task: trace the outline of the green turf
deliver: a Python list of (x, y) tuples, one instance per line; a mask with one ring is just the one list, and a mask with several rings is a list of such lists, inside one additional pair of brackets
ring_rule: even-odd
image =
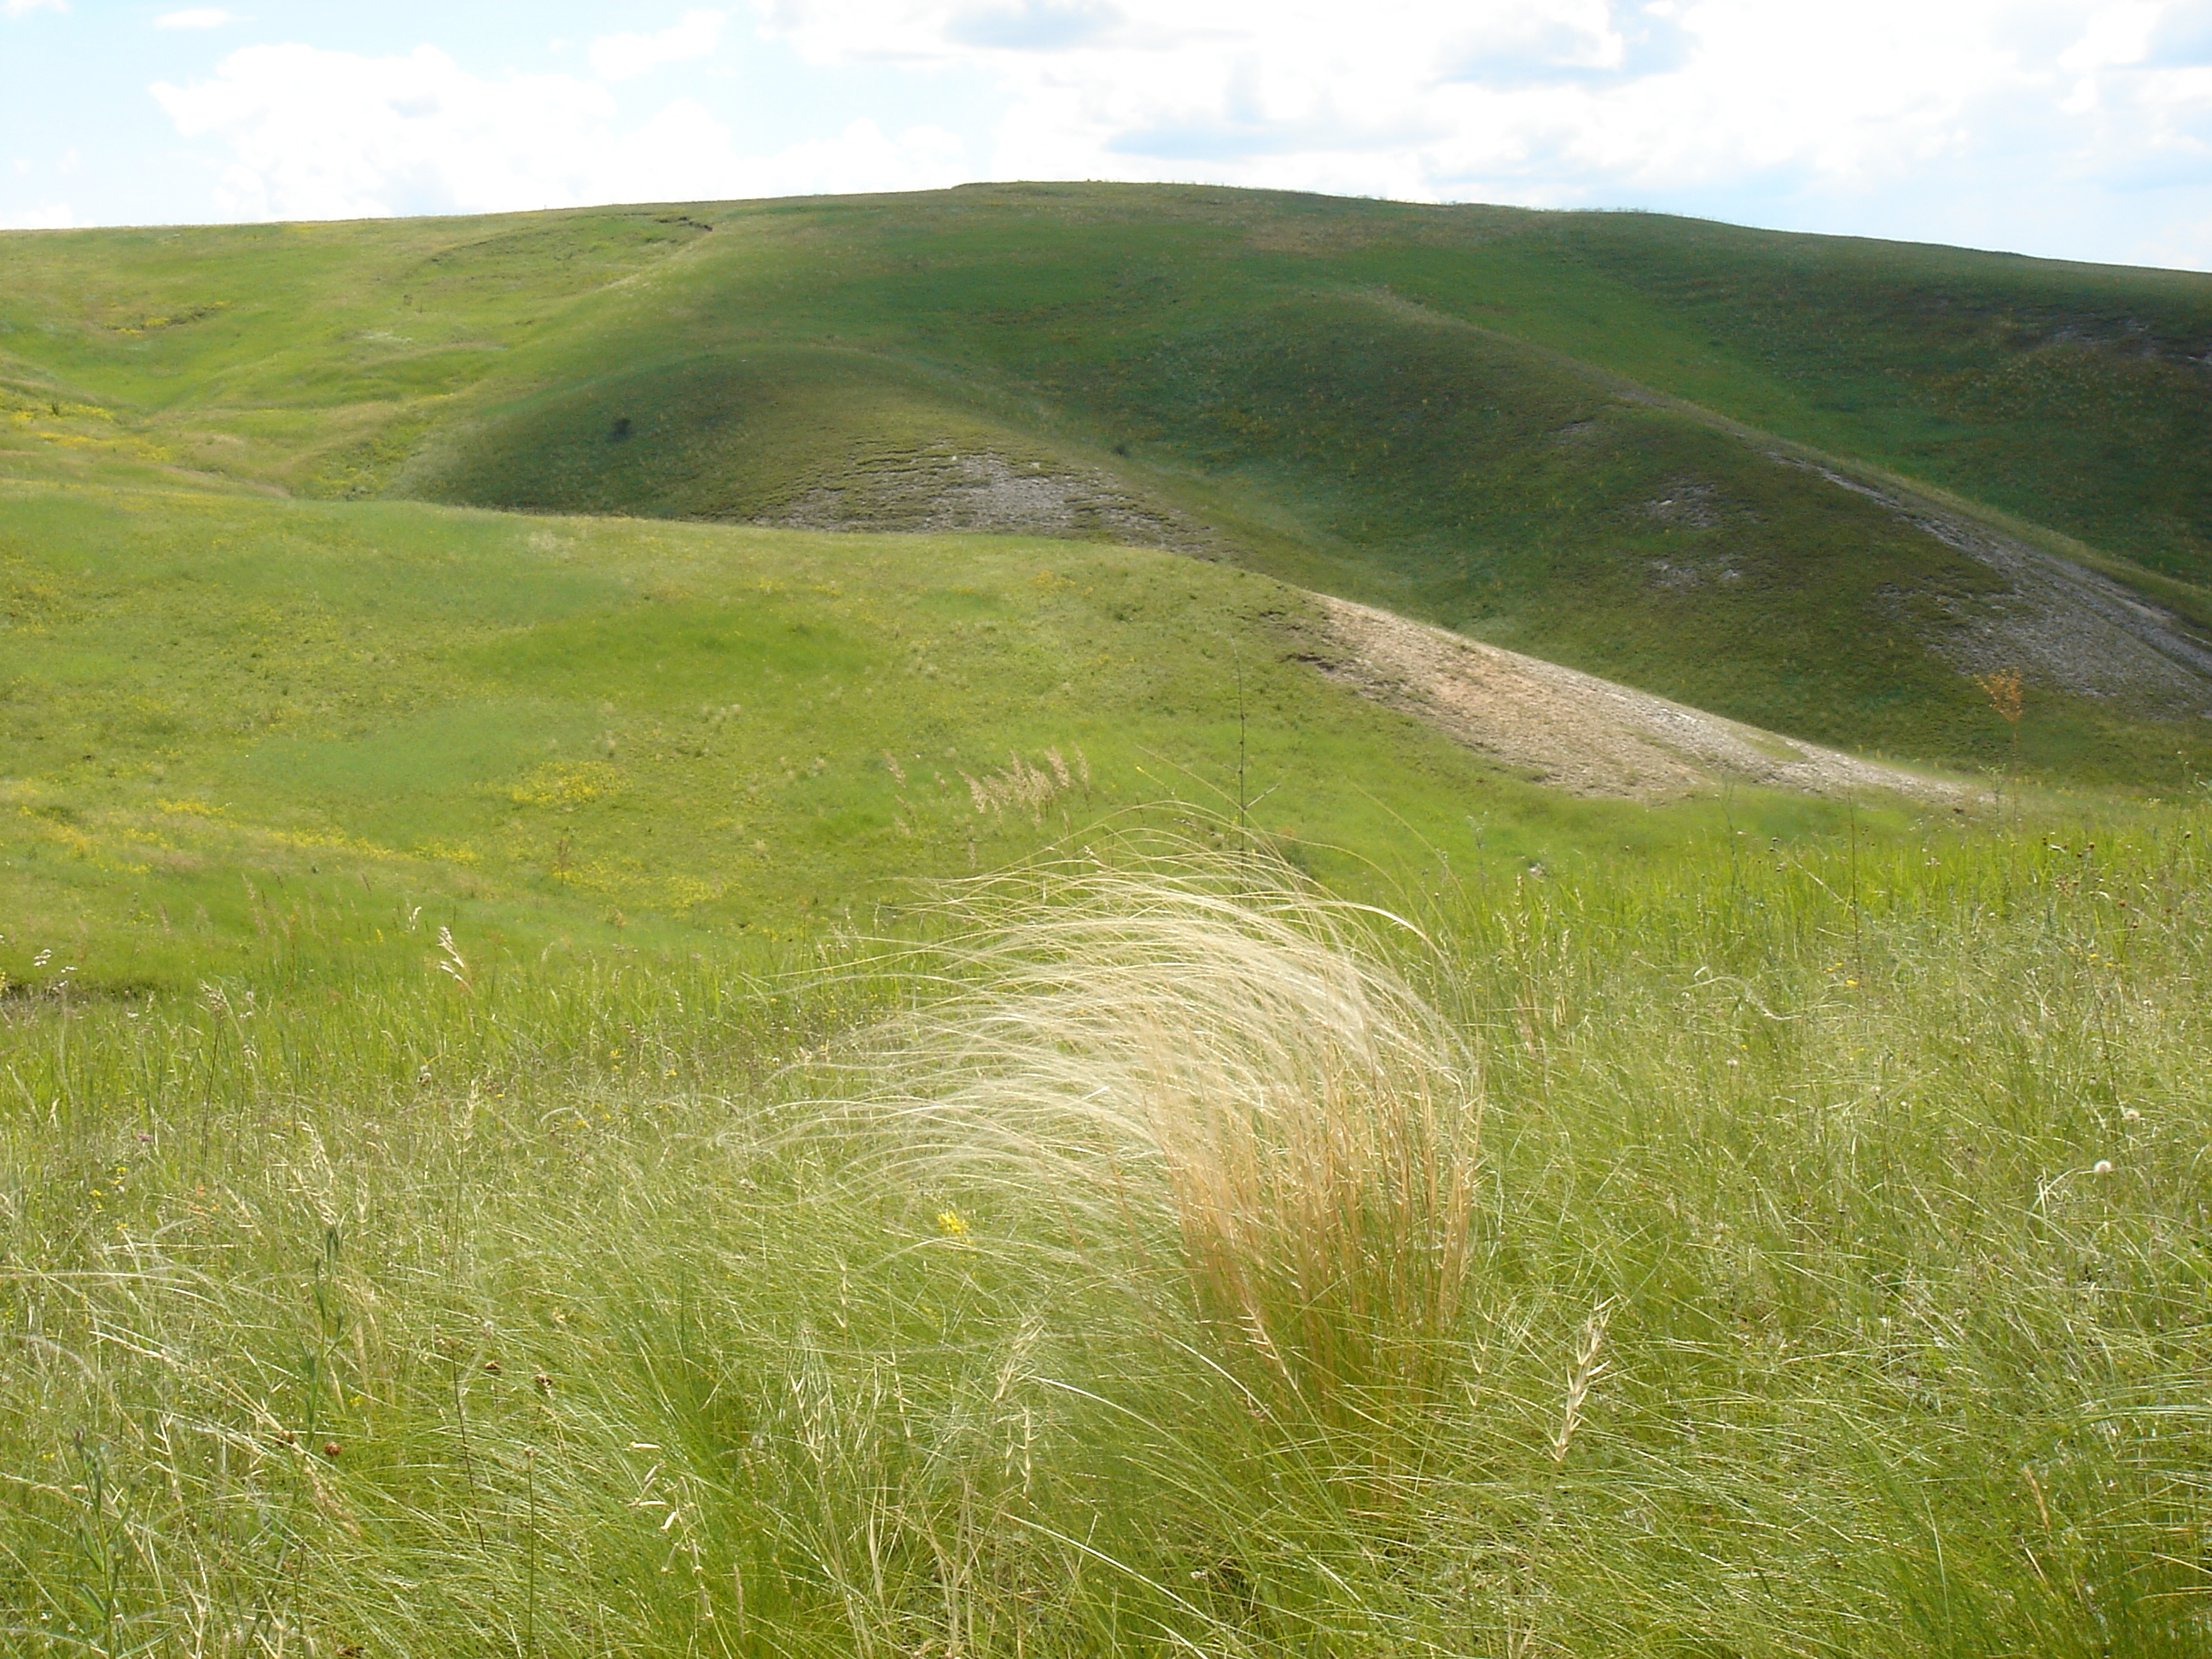
[[(1718, 809), (1693, 800), (1665, 812), (1552, 795), (1312, 672), (1312, 602), (1261, 575), (1163, 552), (1006, 538), (830, 535), (630, 520), (535, 519), (403, 503), (288, 502), (170, 488), (18, 482), (0, 500), (12, 624), (0, 647), (0, 736), (9, 757), (0, 886), (13, 915), (0, 972), (37, 984), (72, 966), (82, 984), (191, 983), (197, 952), (249, 953), (269, 937), (264, 900), (282, 892), (301, 959), (422, 949), (389, 925), (402, 894), (449, 921), (466, 913), (517, 942), (750, 933), (773, 941), (872, 919), (912, 897), (911, 881), (991, 867), (1131, 811), (1235, 812), (1241, 789), (1252, 835), (1336, 876), (1443, 855), (1468, 866), (1570, 860), (1594, 848), (1660, 844)], [(1793, 833), (1832, 822), (1841, 808), (1765, 797), (1741, 808)], [(58, 941), (70, 948), (36, 974), (29, 957)]]

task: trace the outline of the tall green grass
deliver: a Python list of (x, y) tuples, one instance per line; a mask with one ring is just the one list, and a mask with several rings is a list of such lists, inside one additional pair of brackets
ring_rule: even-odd
[[(24, 1655), (1174, 1654), (2161, 1655), (2207, 1650), (2207, 1323), (2206, 812), (2168, 809), (2128, 821), (1705, 848), (1565, 875), (1443, 881), (1398, 924), (1342, 910), (1279, 870), (1115, 870), (927, 923), (902, 957), (853, 944), (755, 979), (703, 961), (488, 970), (471, 948), (334, 1000), (212, 982), (196, 1000), (9, 1004), (0, 1164), (0, 1632)], [(1397, 1251), (1436, 1220), (1382, 1154), (1400, 1146), (1464, 1176), (1463, 1274), (1428, 1303)], [(1385, 1316), (1392, 1343), (1279, 1355)], [(1288, 1202), (1316, 1191), (1367, 1206), (1364, 1231)], [(1077, 1111), (1085, 1073), (1132, 1112)], [(1346, 1138), (1330, 1164), (1297, 1139), (1334, 1123)], [(1249, 1185), (1180, 1180), (1210, 1155)], [(1419, 1388), (1377, 1385), (1413, 1358)]]

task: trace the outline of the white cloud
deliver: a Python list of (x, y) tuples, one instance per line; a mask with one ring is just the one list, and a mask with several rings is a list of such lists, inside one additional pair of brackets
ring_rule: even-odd
[(186, 88), (160, 84), (152, 90), (182, 135), (222, 147), (218, 205), (238, 218), (375, 216), (396, 213), (501, 210), (613, 201), (724, 199), (800, 192), (937, 187), (967, 177), (958, 139), (925, 125), (888, 136), (869, 119), (854, 120), (835, 138), (794, 144), (762, 156), (738, 153), (726, 128), (698, 102), (678, 99), (634, 128), (622, 125), (613, 94), (599, 83), (559, 74), (484, 80), (428, 46), (405, 56), (374, 58), (294, 45), (245, 48), (224, 59), (211, 79)]
[(406, 56), (374, 58), (295, 45), (246, 47), (224, 59), (212, 79), (185, 88), (157, 83), (152, 92), (184, 137), (219, 138), (230, 151), (217, 194), (222, 208), (243, 218), (374, 216), (406, 211), (538, 207), (573, 200), (599, 133), (613, 113), (611, 97), (595, 84), (568, 76), (540, 75), (492, 82), (471, 76), (441, 52), (426, 46)]
[(1125, 0), (1117, 7), (1045, 0), (982, 7), (957, 0), (774, 0), (768, 25), (816, 61), (988, 62), (1009, 88), (1006, 146), (1080, 172), (1194, 172), (1255, 183), (1310, 177), (1314, 166), (1395, 192), (1449, 194), (1461, 180), (1516, 181), (1532, 192), (1701, 179), (1732, 170), (1792, 167), (1853, 181), (1893, 175), (1954, 143), (1962, 112), (2017, 72), (1991, 23), (1999, 0), (1864, 0), (1850, 9), (1713, 0), (1678, 7), (1608, 0), (1497, 0), (1462, 10), (1415, 0), (1365, 0), (1352, 27), (1340, 0), (1290, 0), (1258, 15), (1246, 0)]
[(1006, 94), (989, 176), (1177, 178), (1425, 198), (1482, 198), (1564, 205), (1682, 198), (1799, 201), (1930, 191), (1972, 175), (2017, 191), (2023, 222), (2039, 222), (2053, 174), (2086, 181), (2147, 162), (2187, 170), (2212, 148), (2212, 0), (1860, 0), (1850, 7), (1741, 0), (1283, 0), (1262, 11), (1244, 0), (761, 0), (763, 28), (819, 64), (983, 65)]
[(2129, 0), (2125, 3), (2094, 9), (2085, 20), (2081, 35), (2057, 59), (2058, 67), (2075, 73), (2091, 72), (2107, 66), (2138, 63), (2148, 52), (2150, 38), (2167, 7), (2159, 3), (2142, 3), (2141, 0)]
[(711, 55), (718, 45), (724, 20), (721, 12), (702, 9), (690, 11), (675, 25), (655, 34), (621, 33), (593, 40), (588, 52), (594, 73), (605, 81), (634, 78), (663, 64), (694, 60)]
[(51, 204), (27, 210), (0, 209), (0, 229), (43, 229), (75, 228), (81, 223), (67, 204)]
[(222, 27), (244, 20), (237, 14), (215, 8), (190, 8), (164, 14), (155, 19), (155, 27), (164, 29), (204, 30)]
[[(1193, 179), (1420, 199), (1481, 199), (1547, 205), (1642, 204), (1757, 222), (1963, 241), (2091, 258), (2212, 258), (2212, 0), (1857, 0), (1852, 7), (1741, 0), (754, 0), (761, 35), (808, 60), (804, 106), (836, 136), (742, 154), (699, 78), (691, 100), (641, 103), (629, 82), (721, 48), (725, 13), (695, 9), (660, 32), (608, 35), (590, 43), (590, 73), (480, 77), (433, 48), (376, 58), (289, 46), (234, 53), (208, 81), (155, 90), (179, 129), (219, 157), (224, 211), (246, 216), (495, 209), (577, 202), (915, 188), (971, 177)], [(965, 149), (933, 120), (987, 138)], [(906, 115), (884, 120), (886, 88)]]
[(69, 0), (0, 0), (0, 16), (11, 20), (22, 18), (41, 9), (51, 9), (64, 13), (70, 9)]

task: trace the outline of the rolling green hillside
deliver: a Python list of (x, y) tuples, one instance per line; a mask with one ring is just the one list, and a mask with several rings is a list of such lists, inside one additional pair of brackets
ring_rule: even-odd
[[(405, 495), (484, 507), (881, 530), (1016, 532), (1164, 545), (1376, 603), (1805, 738), (1970, 765), (2011, 759), (1972, 676), (2017, 666), (2033, 687), (2022, 754), (2053, 775), (2171, 787), (2177, 763), (2201, 768), (2212, 679), (2206, 594), (2212, 279), (1744, 230), (1659, 217), (1433, 207), (1173, 187), (1006, 185), (901, 197), (590, 210), (486, 219), (8, 236), (0, 342), (21, 464), (84, 477), (125, 454), (303, 495)], [(2055, 553), (2118, 578), (2165, 613), (2147, 618), (2125, 593), (2044, 576)]]
[[(2201, 279), (1743, 231), (1641, 216), (1540, 214), (1174, 188), (1054, 186), (451, 220), (7, 234), (0, 269), (0, 697), (19, 926), (0, 969), (20, 980), (54, 937), (81, 936), (80, 967), (117, 985), (185, 977), (202, 947), (262, 949), (269, 880), (305, 881), (349, 942), (405, 949), (368, 896), (415, 886), (523, 943), (711, 929), (783, 940), (895, 898), (900, 879), (990, 867), (1082, 823), (1165, 799), (1260, 804), (1252, 829), (1342, 877), (1372, 858), (1520, 865), (1667, 839), (1710, 806), (1650, 814), (1547, 793), (1310, 672), (1332, 654), (1304, 586), (1369, 601), (1802, 737), (1911, 758), (2172, 793), (2212, 769), (2212, 667), (2188, 486), (2200, 368), (2184, 361)], [(2029, 682), (2017, 747), (1974, 677), (2016, 667)], [(1746, 811), (1787, 830), (1832, 811), (1775, 799)]]
[[(1073, 832), (1128, 817), (1164, 826), (1211, 813), (1233, 834), (1241, 790), (1251, 836), (1355, 886), (1364, 870), (1572, 864), (1591, 848), (1656, 848), (1717, 817), (1712, 801), (1656, 811), (1546, 791), (1310, 671), (1315, 605), (1269, 578), (1159, 551), (1017, 538), (852, 536), (635, 520), (528, 518), (405, 503), (289, 502), (177, 487), (0, 483), (0, 981), (153, 988), (248, 963), (301, 973), (419, 959), (436, 922), (500, 950), (779, 947), (829, 927), (876, 927), (927, 879), (998, 866)], [(1841, 806), (1751, 793), (1735, 800), (1735, 822), (1770, 835), (1835, 823)]]

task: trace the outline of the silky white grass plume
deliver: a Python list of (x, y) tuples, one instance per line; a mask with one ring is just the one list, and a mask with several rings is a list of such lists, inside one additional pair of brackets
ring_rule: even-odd
[(859, 1166), (934, 1194), (996, 1189), (1048, 1205), (1088, 1254), (1119, 1239), (1148, 1258), (1171, 1249), (1201, 1316), (1237, 1357), (1313, 1403), (1425, 1387), (1435, 1343), (1459, 1314), (1475, 1218), (1480, 1097), (1470, 1058), (1432, 1009), (1380, 959), (1370, 936), (1407, 923), (1319, 896), (1286, 866), (1177, 849), (1119, 868), (1086, 860), (970, 884), (945, 902), (957, 936), (915, 963), (939, 992), (921, 1012), (876, 1034), (858, 1095), (819, 1106), (812, 1124), (860, 1133)]

